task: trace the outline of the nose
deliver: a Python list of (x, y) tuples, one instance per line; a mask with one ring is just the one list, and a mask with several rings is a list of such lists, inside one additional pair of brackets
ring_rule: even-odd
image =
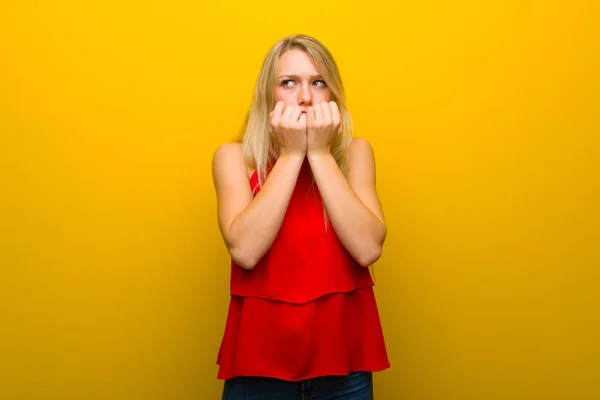
[(298, 105), (301, 106), (311, 106), (312, 104), (312, 93), (310, 88), (308, 84), (304, 84), (300, 86), (298, 94)]

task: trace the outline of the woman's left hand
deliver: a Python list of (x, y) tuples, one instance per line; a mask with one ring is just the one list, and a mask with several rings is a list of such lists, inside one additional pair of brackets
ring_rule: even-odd
[(335, 102), (331, 101), (317, 104), (307, 110), (307, 124), (308, 154), (330, 153), (331, 145), (338, 134), (341, 133), (342, 127), (341, 115)]

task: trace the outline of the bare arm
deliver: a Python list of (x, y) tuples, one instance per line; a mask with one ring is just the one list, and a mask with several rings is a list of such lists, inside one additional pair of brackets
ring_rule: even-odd
[(375, 185), (375, 162), (372, 148), (365, 139), (355, 138), (350, 146), (349, 155), (349, 168), (347, 180), (340, 170), (333, 157), (329, 152), (323, 152), (309, 153), (308, 158), (315, 179), (332, 225), (342, 244), (359, 264), (366, 267), (374, 263), (380, 256), (387, 231), (380, 202), (377, 195)]
[(217, 196), (217, 209), (219, 226), (223, 239), (234, 262), (244, 269), (252, 269), (268, 250), (272, 244), (281, 226), (303, 162), (304, 156), (288, 155), (279, 157), (258, 194), (254, 198), (248, 178), (241, 145), (236, 143), (229, 143), (219, 147), (214, 154), (212, 167), (213, 173), (213, 180)]

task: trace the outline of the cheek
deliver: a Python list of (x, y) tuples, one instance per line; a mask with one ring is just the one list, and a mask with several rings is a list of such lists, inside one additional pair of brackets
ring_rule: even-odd
[(330, 90), (321, 90), (315, 97), (315, 103), (329, 102), (332, 99), (331, 92)]
[(281, 101), (287, 104), (288, 102), (287, 100), (289, 96), (289, 94), (287, 91), (280, 88), (276, 88), (274, 91), (274, 100), (276, 104), (279, 101)]

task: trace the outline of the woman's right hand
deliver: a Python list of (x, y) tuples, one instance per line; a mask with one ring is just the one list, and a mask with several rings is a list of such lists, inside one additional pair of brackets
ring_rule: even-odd
[(276, 105), (273, 111), (269, 114), (271, 135), (276, 144), (279, 148), (281, 155), (295, 155), (305, 157), (307, 150), (307, 131), (306, 114), (302, 112), (301, 107), (286, 105), (280, 101)]

